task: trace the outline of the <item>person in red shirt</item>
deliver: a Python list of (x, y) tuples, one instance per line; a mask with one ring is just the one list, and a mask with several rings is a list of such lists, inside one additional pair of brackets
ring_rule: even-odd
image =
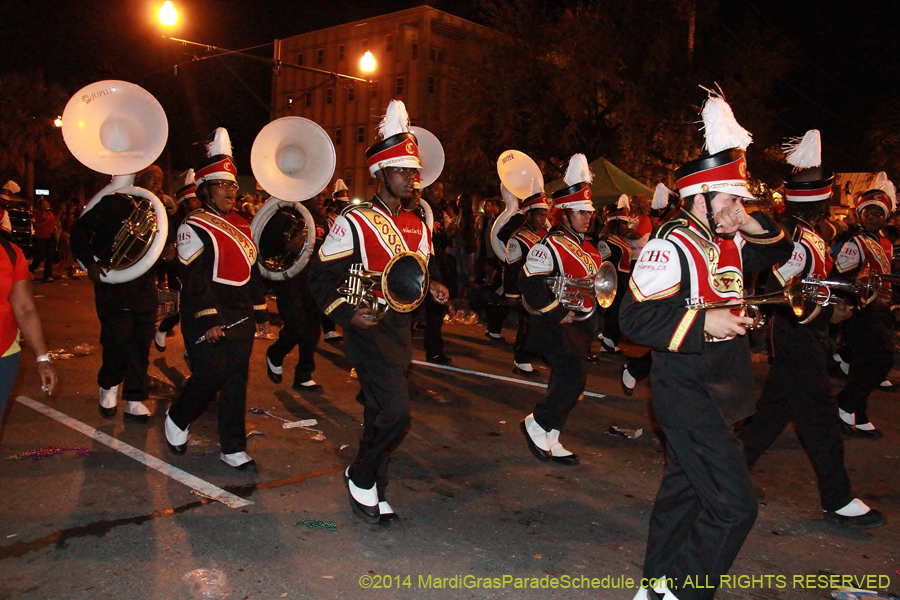
[(27, 262), (21, 249), (10, 241), (0, 237), (0, 308), (0, 346), (2, 353), (0, 360), (0, 420), (5, 411), (6, 403), (16, 381), (21, 360), (20, 331), (24, 333), (37, 361), (37, 368), (43, 390), (50, 394), (55, 388), (57, 381), (57, 375), (50, 362), (50, 357), (47, 353), (39, 316), (34, 303), (31, 288), (31, 277)]
[(34, 212), (34, 225), (35, 231), (34, 235), (36, 254), (29, 270), (33, 273), (44, 263), (43, 282), (53, 282), (52, 269), (56, 247), (56, 218), (51, 209), (49, 200), (42, 198), (39, 202), (38, 208)]

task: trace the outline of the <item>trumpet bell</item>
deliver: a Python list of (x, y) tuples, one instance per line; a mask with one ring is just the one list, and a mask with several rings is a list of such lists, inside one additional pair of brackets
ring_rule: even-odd
[(594, 280), (594, 291), (597, 303), (604, 309), (610, 307), (616, 297), (618, 279), (616, 269), (611, 262), (607, 262), (602, 263)]
[(525, 199), (532, 195), (535, 180), (543, 188), (544, 179), (540, 169), (533, 159), (526, 154), (516, 150), (508, 150), (500, 155), (497, 162), (498, 175), (503, 185), (519, 199)]
[(382, 275), (381, 288), (388, 306), (395, 311), (401, 313), (408, 313), (413, 311), (421, 304), (428, 290), (428, 279), (427, 264), (423, 256), (416, 252), (404, 252), (394, 256), (387, 265)]
[(132, 83), (116, 80), (106, 80), (93, 83), (81, 89), (68, 101), (62, 116), (62, 132), (65, 143), (77, 160), (92, 170), (109, 175), (124, 175), (133, 173), (153, 163), (165, 147), (168, 131), (167, 118), (161, 105), (149, 92)]
[(308, 199), (321, 192), (330, 182), (335, 170), (336, 156), (333, 143), (323, 128), (309, 119), (291, 116), (278, 119), (267, 124), (256, 137), (251, 150), (251, 168), (256, 179), (267, 192), (278, 199), (297, 202)]
[(410, 126), (410, 131), (416, 137), (422, 168), (419, 173), (422, 188), (426, 188), (436, 181), (440, 175), (444, 167), (445, 161), (445, 154), (442, 145), (436, 136), (429, 131), (421, 127), (415, 126)]

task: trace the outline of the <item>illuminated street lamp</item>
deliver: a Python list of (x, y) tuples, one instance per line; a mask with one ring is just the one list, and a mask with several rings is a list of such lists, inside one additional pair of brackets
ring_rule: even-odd
[(376, 62), (370, 51), (367, 51), (364, 55), (360, 61), (360, 66), (363, 72), (371, 72), (375, 70)]
[(171, 1), (167, 0), (163, 6), (158, 10), (158, 17), (161, 23), (166, 26), (173, 27), (176, 23), (178, 18), (178, 14)]
[(54, 119), (53, 123), (55, 127), (60, 128), (62, 125), (62, 120), (61, 116), (59, 116), (55, 119)]

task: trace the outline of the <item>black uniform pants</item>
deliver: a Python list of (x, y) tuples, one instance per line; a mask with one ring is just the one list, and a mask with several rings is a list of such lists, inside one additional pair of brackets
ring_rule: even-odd
[(100, 325), (100, 341), (102, 348), (102, 364), (98, 374), (98, 384), (101, 388), (108, 389), (123, 383), (122, 398), (126, 401), (142, 401), (148, 398), (148, 382), (147, 375), (150, 346), (155, 330), (155, 314), (136, 312), (124, 309), (104, 307), (98, 303), (96, 307)]
[(502, 299), (491, 292), (492, 299), (485, 307), (485, 313), (487, 324), (486, 328), (489, 333), (500, 334), (505, 320), (509, 313), (509, 308)]
[(366, 490), (377, 484), (379, 500), (384, 500), (385, 489), (388, 483), (387, 471), (391, 452), (398, 447), (405, 436), (410, 422), (410, 402), (405, 367), (377, 360), (356, 363), (355, 366), (364, 402), (364, 429), (357, 455), (350, 468), (350, 476), (356, 486)]
[(576, 354), (567, 352), (560, 348), (548, 348), (543, 351), (544, 356), (552, 369), (548, 384), (547, 395), (536, 404), (533, 413), (534, 418), (541, 427), (547, 431), (554, 429), (562, 431), (569, 413), (575, 405), (583, 392), (587, 380), (586, 365), (587, 351)]
[(201, 415), (208, 405), (218, 396), (218, 428), (221, 453), (230, 454), (246, 450), (245, 413), (249, 363), (254, 341), (254, 337), (230, 338), (226, 336), (215, 343), (205, 342), (193, 345), (190, 350), (192, 373), (186, 384), (181, 397), (173, 403), (169, 410), (169, 416), (180, 429), (184, 430)]
[(651, 515), (647, 552), (644, 565), (644, 577), (674, 579), (673, 593), (681, 600), (712, 599), (716, 590), (684, 586), (687, 575), (692, 581), (717, 586), (721, 575), (727, 574), (757, 516), (757, 501), (745, 460), (741, 443), (735, 436), (732, 428), (724, 424), (720, 426), (699, 428), (662, 427), (666, 437), (666, 469)]
[(444, 341), (442, 335), (442, 328), (444, 316), (448, 310), (446, 305), (441, 304), (434, 300), (433, 296), (430, 293), (425, 296), (424, 305), (425, 317), (424, 346), (426, 357), (433, 357), (442, 354), (444, 349)]
[(604, 338), (608, 338), (612, 341), (614, 345), (618, 345), (623, 338), (619, 323), (619, 312), (622, 301), (626, 293), (628, 293), (628, 277), (618, 276), (616, 294), (612, 303), (603, 314), (604, 320), (602, 334)]
[(523, 307), (520, 302), (515, 309), (518, 315), (518, 326), (513, 349), (515, 363), (530, 363), (534, 358), (534, 353), (526, 349), (527, 340), (531, 322), (530, 314)]
[[(286, 355), (292, 351), (295, 345), (298, 349), (298, 360), (294, 373), (294, 384), (299, 384), (310, 380), (315, 369), (315, 349), (320, 336), (320, 312), (308, 290), (305, 282), (279, 282), (275, 288), (277, 308), (284, 324), (277, 339), (266, 352), (268, 357), (274, 366), (281, 366)], [(288, 291), (287, 286), (296, 286)]]
[(336, 325), (332, 319), (325, 315), (321, 315), (321, 325), (323, 333), (327, 334), (336, 330)]
[(754, 415), (746, 423), (740, 433), (748, 466), (752, 467), (760, 457), (779, 436), (791, 420), (795, 423), (798, 437), (805, 448), (817, 477), (822, 508), (827, 511), (839, 510), (853, 500), (850, 483), (844, 464), (844, 450), (836, 402), (829, 390), (827, 334), (802, 325), (788, 323), (785, 318), (776, 317), (773, 326), (773, 340), (774, 350), (772, 366)]
[(839, 407), (849, 413), (856, 413), (856, 423), (862, 424), (870, 421), (867, 412), (868, 397), (887, 376), (893, 365), (892, 316), (888, 306), (878, 302), (855, 314), (844, 323), (844, 334), (850, 349), (849, 364), (849, 377), (844, 389), (836, 395)]

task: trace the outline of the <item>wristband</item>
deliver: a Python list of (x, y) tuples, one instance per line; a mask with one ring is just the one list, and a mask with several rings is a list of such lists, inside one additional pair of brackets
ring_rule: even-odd
[(36, 357), (36, 362), (38, 363), (45, 362), (49, 363), (53, 361), (49, 353), (45, 353)]

